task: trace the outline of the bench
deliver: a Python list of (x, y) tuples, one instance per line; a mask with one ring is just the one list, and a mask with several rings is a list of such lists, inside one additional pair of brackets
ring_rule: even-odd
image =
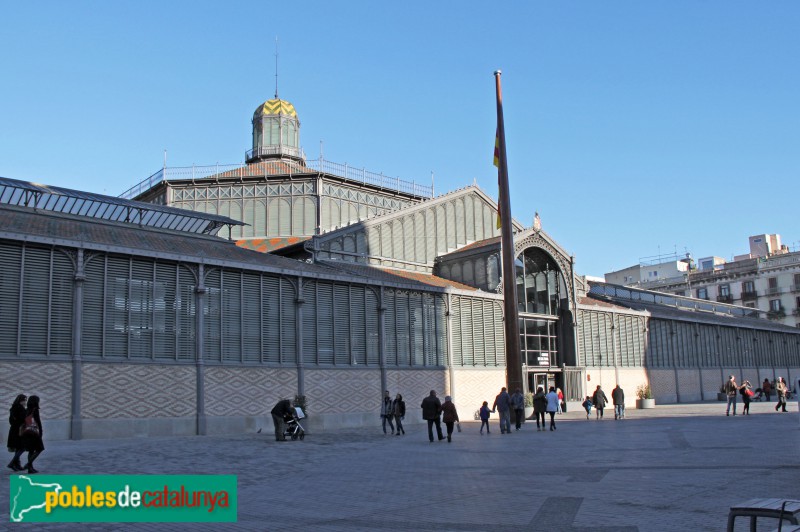
[[(731, 507), (729, 512), (727, 530), (729, 532), (733, 532), (735, 519), (740, 516), (750, 517), (750, 532), (757, 532), (757, 517), (763, 517), (777, 519), (781, 520), (781, 526), (784, 520), (794, 525), (800, 525), (800, 501), (777, 498), (758, 498), (756, 499), (751, 499)], [(782, 530), (793, 530), (793, 528), (788, 526)]]

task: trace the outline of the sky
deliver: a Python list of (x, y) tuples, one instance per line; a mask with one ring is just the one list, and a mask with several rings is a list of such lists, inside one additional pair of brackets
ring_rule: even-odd
[(143, 2), (0, 2), (0, 176), (116, 196), (161, 168), (166, 150), (168, 167), (240, 163), (251, 146), (252, 111), (275, 94), (276, 37), (278, 41), (278, 95), (294, 104), (301, 122), (300, 141), (309, 159), (323, 158), (410, 181), (435, 184), (437, 195), (475, 183), (496, 198), (498, 172), (492, 164), (496, 118), (494, 70), (501, 69), (512, 215), (528, 228), (539, 211), (543, 229), (575, 257), (577, 273), (597, 276), (636, 264), (644, 257), (673, 253), (724, 257), (747, 253), (749, 235), (778, 233), (791, 250), (800, 251), (797, 191), (800, 172), (800, 36), (800, 3), (787, 0), (764, 2), (721, 1), (421, 2), (317, 1)]

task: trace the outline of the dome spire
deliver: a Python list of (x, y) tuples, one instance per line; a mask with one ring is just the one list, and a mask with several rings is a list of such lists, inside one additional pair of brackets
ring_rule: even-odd
[(279, 99), (278, 92), (278, 36), (276, 36), (275, 41), (275, 99)]

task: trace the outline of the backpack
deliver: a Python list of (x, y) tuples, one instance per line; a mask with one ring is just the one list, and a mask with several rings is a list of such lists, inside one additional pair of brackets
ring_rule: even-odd
[(24, 423), (19, 430), (19, 435), (22, 436), (26, 434), (33, 434), (37, 436), (40, 434), (39, 427), (34, 418), (33, 413), (29, 413), (25, 418)]

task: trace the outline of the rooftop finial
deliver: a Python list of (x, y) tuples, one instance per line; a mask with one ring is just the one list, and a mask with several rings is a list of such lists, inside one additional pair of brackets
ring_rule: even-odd
[(275, 99), (278, 99), (278, 38), (276, 35), (275, 44)]

